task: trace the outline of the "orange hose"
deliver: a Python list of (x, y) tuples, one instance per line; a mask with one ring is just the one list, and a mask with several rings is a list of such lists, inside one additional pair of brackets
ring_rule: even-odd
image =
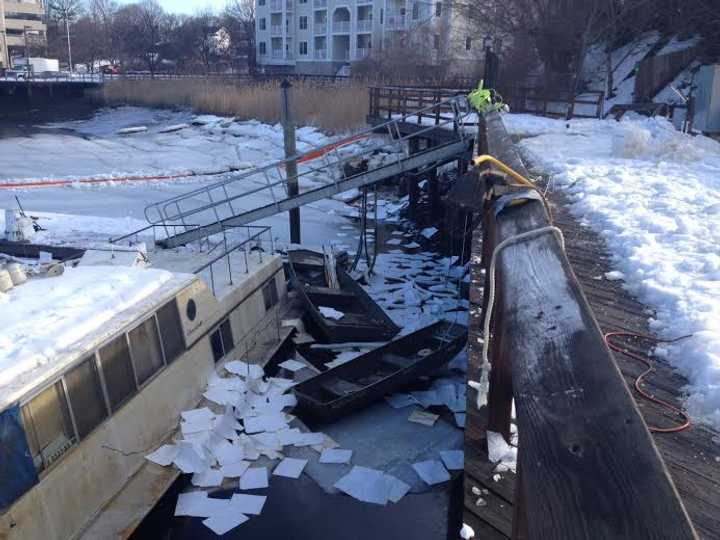
[(625, 355), (644, 364), (648, 368), (636, 378), (634, 386), (636, 391), (645, 399), (661, 406), (669, 410), (682, 419), (682, 423), (676, 426), (669, 428), (663, 428), (655, 426), (647, 426), (651, 432), (664, 433), (672, 433), (681, 431), (686, 429), (691, 426), (691, 421), (687, 413), (669, 403), (654, 396), (642, 388), (641, 385), (645, 377), (655, 370), (650, 359), (631, 352), (617, 344), (613, 342), (611, 338), (618, 337), (634, 337), (658, 343), (671, 343), (691, 337), (693, 335), (687, 335), (672, 339), (662, 339), (652, 336), (628, 332), (611, 332), (604, 335), (604, 339), (607, 346), (612, 350)]

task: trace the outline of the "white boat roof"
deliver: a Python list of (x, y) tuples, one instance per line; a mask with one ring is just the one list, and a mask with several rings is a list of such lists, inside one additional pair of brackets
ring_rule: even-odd
[(67, 268), (64, 274), (58, 277), (32, 279), (0, 296), (0, 410), (21, 398), (28, 392), (62, 373), (72, 362), (145, 314), (156, 309), (196, 279), (194, 275), (158, 269), (124, 266), (82, 266)]

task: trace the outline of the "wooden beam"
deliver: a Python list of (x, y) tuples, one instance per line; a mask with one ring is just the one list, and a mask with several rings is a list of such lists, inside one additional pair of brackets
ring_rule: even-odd
[[(516, 503), (521, 501), (525, 522), (515, 532), (529, 538), (565, 539), (590, 538), (698, 538), (656, 446), (610, 352), (558, 238), (553, 234), (545, 234), (507, 246), (497, 256), (496, 286), (501, 302), (494, 304), (493, 325), (501, 330), (502, 340), (490, 340), (493, 370), (510, 371), (521, 445), (518, 464), (523, 480), (516, 488)], [(523, 205), (502, 208), (496, 201), (489, 202), (485, 217), (488, 253), (500, 243), (525, 232), (547, 227), (551, 222), (541, 201), (528, 199)], [(489, 147), (509, 139), (499, 116), (487, 119)], [(514, 170), (525, 170), (510, 144), (503, 156)]]

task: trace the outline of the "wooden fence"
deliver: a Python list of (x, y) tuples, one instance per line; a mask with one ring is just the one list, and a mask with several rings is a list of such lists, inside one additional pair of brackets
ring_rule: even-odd
[[(641, 539), (656, 538), (692, 539), (697, 537), (655, 444), (608, 348), (581, 288), (574, 275), (548, 211), (533, 189), (507, 186), (501, 180), (500, 187), (486, 193), (482, 227), (483, 241), (482, 265), (485, 269), (485, 317), (490, 317), (488, 357), (492, 366), (489, 382), (487, 428), (510, 438), (511, 403), (514, 399), (518, 434), (518, 471), (514, 494), (513, 537), (550, 539), (615, 538)], [(528, 175), (497, 113), (486, 117), (480, 147), (524, 176)], [(476, 348), (471, 348), (470, 364), (482, 363)]]

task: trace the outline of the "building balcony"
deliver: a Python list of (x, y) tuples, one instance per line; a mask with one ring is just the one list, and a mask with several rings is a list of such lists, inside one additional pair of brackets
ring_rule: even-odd
[(271, 52), (271, 58), (275, 60), (284, 59), (284, 53), (282, 49), (273, 49)]
[(283, 9), (283, 0), (270, 0), (270, 3), (269, 1), (271, 11), (282, 11)]
[(359, 5), (371, 5), (373, 4), (373, 0), (356, 0), (356, 4)]
[(285, 0), (285, 3), (286, 11), (292, 11), (294, 6), (294, 0)]
[(5, 21), (5, 28), (11, 30), (23, 30), (26, 28), (30, 31), (40, 31), (45, 32), (47, 28), (45, 24), (41, 21), (27, 20), (20, 19), (6, 18)]
[(327, 33), (327, 22), (323, 22), (321, 23), (315, 23), (314, 26), (314, 33), (323, 35)]
[(337, 51), (337, 50), (333, 52), (333, 60), (336, 61), (348, 61), (350, 58), (350, 51), (348, 50), (343, 50)]
[(406, 15), (388, 15), (385, 27), (389, 30), (402, 30), (406, 29)]
[(358, 47), (356, 50), (355, 59), (357, 60), (361, 60), (370, 57), (372, 49), (369, 47)]
[(323, 60), (327, 59), (327, 50), (325, 49), (315, 49), (314, 52), (314, 59), (319, 60)]
[(372, 26), (373, 22), (372, 19), (362, 19), (357, 21), (357, 32), (362, 32), (366, 33), (368, 32), (372, 32)]
[(313, 0), (313, 7), (316, 9), (326, 9), (327, 7), (327, 0)]
[(333, 21), (332, 28), (334, 33), (350, 33), (350, 21)]
[(273, 25), (270, 30), (271, 36), (282, 36), (282, 25)]
[(45, 15), (43, 4), (39, 2), (13, 2), (5, 1), (4, 8), (6, 18), (12, 18), (12, 13)]

